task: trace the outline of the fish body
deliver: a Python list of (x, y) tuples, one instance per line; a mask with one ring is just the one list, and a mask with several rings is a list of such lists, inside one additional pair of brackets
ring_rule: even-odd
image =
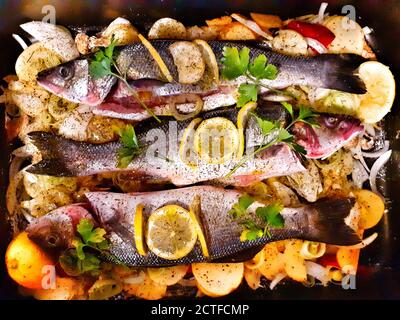
[[(234, 104), (236, 100), (236, 90), (239, 85), (248, 81), (247, 77), (241, 76), (234, 80), (223, 80), (218, 83), (209, 83), (204, 76), (197, 84), (184, 84), (178, 83), (178, 72), (169, 48), (175, 42), (168, 40), (159, 40), (151, 42), (168, 68), (174, 80), (173, 82), (166, 82), (160, 68), (144, 45), (140, 43), (119, 47), (116, 64), (121, 73), (126, 75), (132, 86), (141, 92), (144, 101), (151, 107), (166, 107), (170, 98), (186, 94), (196, 94), (203, 98), (210, 97), (210, 102), (206, 103), (206, 108), (216, 108), (230, 104)], [(355, 72), (358, 67), (363, 61), (362, 57), (352, 54), (326, 54), (310, 57), (301, 56), (295, 57), (282, 54), (269, 50), (257, 43), (252, 43), (217, 41), (208, 42), (214, 53), (220, 70), (224, 47), (249, 48), (251, 59), (263, 53), (268, 58), (268, 62), (278, 67), (279, 72), (277, 78), (273, 80), (261, 79), (261, 84), (270, 88), (280, 89), (293, 85), (304, 85), (313, 87), (333, 89), (358, 94), (365, 93), (365, 85)], [(51, 92), (66, 99), (74, 102), (97, 106), (96, 113), (111, 116), (134, 120), (139, 120), (149, 116), (132, 96), (131, 92), (121, 89), (121, 81), (116, 90), (112, 90), (117, 79), (109, 75), (94, 81), (89, 72), (90, 56), (85, 56), (40, 73), (37, 79), (39, 84)], [(268, 91), (265, 87), (261, 87), (261, 93)]]
[[(349, 214), (354, 204), (354, 200), (349, 198), (343, 199), (327, 199), (318, 201), (311, 205), (306, 205), (296, 208), (284, 208), (281, 212), (284, 222), (284, 227), (279, 229), (271, 229), (271, 237), (266, 236), (253, 241), (240, 241), (240, 236), (243, 228), (228, 212), (237, 201), (242, 194), (238, 191), (208, 186), (196, 186), (185, 188), (154, 192), (127, 194), (104, 192), (89, 192), (85, 194), (93, 215), (101, 227), (105, 228), (110, 242), (110, 254), (128, 266), (165, 266), (205, 261), (222, 262), (236, 262), (250, 259), (265, 243), (286, 239), (295, 238), (340, 245), (352, 245), (360, 241), (355, 232), (345, 224), (344, 220)], [(134, 242), (134, 232), (133, 223), (137, 205), (142, 204), (145, 221), (154, 210), (168, 204), (176, 204), (188, 209), (196, 196), (201, 198), (201, 212), (199, 217), (206, 240), (210, 258), (205, 258), (198, 242), (192, 251), (186, 256), (178, 260), (165, 260), (150, 252), (143, 256), (137, 252)], [(38, 219), (26, 229), (30, 237), (35, 240), (42, 239), (41, 244), (45, 243), (46, 235), (46, 228), (50, 231), (51, 219), (55, 219), (54, 214), (50, 214)], [(251, 214), (257, 207), (264, 206), (260, 203), (255, 203), (249, 209)], [(64, 210), (70, 210), (69, 206), (58, 209), (58, 214)], [(39, 228), (42, 232), (38, 235)]]
[[(98, 144), (74, 141), (47, 132), (35, 132), (28, 134), (32, 142), (42, 152), (42, 161), (31, 166), (28, 171), (32, 173), (59, 176), (85, 176), (104, 172), (124, 170), (132, 171), (137, 180), (154, 180), (160, 182), (169, 182), (179, 186), (187, 185), (205, 181), (216, 180), (226, 185), (243, 186), (271, 177), (287, 175), (306, 170), (298, 156), (285, 144), (277, 144), (249, 159), (228, 178), (226, 177), (238, 164), (240, 159), (233, 158), (221, 164), (210, 164), (195, 158), (196, 166), (190, 166), (182, 160), (179, 149), (182, 136), (192, 120), (177, 121), (171, 117), (165, 117), (162, 123), (158, 123), (155, 119), (148, 119), (136, 124), (135, 129), (139, 144), (144, 150), (124, 169), (118, 167), (118, 151), (122, 146), (120, 142), (113, 142)], [(321, 128), (312, 128), (308, 126), (293, 129), (294, 139), (303, 145), (310, 157), (322, 157), (334, 152), (355, 135), (364, 130), (357, 119), (340, 117), (336, 125), (343, 127), (338, 132), (337, 127), (324, 128), (325, 117), (337, 117), (330, 115), (321, 115), (318, 119), (321, 124)], [(251, 117), (245, 128), (245, 146), (246, 154), (250, 154), (262, 143), (263, 137), (256, 121)], [(262, 118), (283, 123), (288, 123), (288, 113), (281, 105), (263, 105), (258, 107), (255, 112)], [(236, 123), (238, 112), (237, 108), (228, 108), (203, 113), (200, 118), (204, 120), (218, 117), (222, 117)]]

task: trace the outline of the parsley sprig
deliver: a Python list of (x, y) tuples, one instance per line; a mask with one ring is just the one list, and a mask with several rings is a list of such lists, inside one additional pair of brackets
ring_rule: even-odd
[(259, 55), (250, 63), (250, 50), (246, 46), (239, 51), (236, 47), (224, 47), (223, 52), (221, 75), (226, 79), (233, 80), (241, 76), (245, 76), (247, 78), (247, 82), (240, 85), (238, 89), (239, 97), (238, 95), (237, 106), (240, 107), (251, 101), (257, 102), (259, 87), (264, 87), (271, 91), (276, 92), (280, 94), (289, 95), (289, 94), (283, 91), (274, 89), (262, 83), (261, 80), (265, 79), (274, 80), (278, 74), (278, 69), (275, 65), (268, 63), (267, 57), (263, 54)]
[(94, 60), (90, 61), (89, 70), (90, 75), (95, 79), (96, 79), (111, 75), (119, 79), (123, 82), (134, 97), (143, 108), (153, 117), (159, 122), (162, 121), (156, 116), (152, 110), (147, 107), (145, 103), (141, 100), (138, 94), (129, 84), (126, 78), (126, 74), (122, 74), (117, 65), (115, 59), (115, 50), (116, 42), (114, 38), (113, 38), (109, 46), (102, 48), (94, 55)]
[(93, 251), (101, 253), (109, 248), (108, 240), (104, 237), (107, 232), (101, 228), (95, 228), (92, 222), (88, 219), (81, 219), (77, 227), (78, 234), (73, 241), (74, 248), (65, 251), (60, 257), (60, 264), (66, 273), (72, 276), (76, 276), (84, 273), (88, 273), (95, 275), (99, 273), (101, 261), (93, 252)]
[(256, 150), (242, 158), (236, 166), (227, 174), (227, 178), (231, 177), (233, 173), (249, 160), (261, 152), (278, 143), (284, 143), (297, 152), (305, 155), (306, 151), (303, 147), (295, 142), (294, 137), (288, 130), (297, 122), (302, 122), (310, 125), (314, 127), (320, 126), (319, 125), (315, 118), (318, 114), (303, 106), (299, 106), (299, 112), (297, 117), (294, 116), (293, 106), (290, 103), (282, 102), (282, 106), (287, 110), (291, 117), (291, 121), (288, 126), (282, 128), (280, 122), (263, 119), (253, 112), (252, 115), (257, 121), (259, 127), (260, 127), (263, 140), (260, 145)]
[(139, 155), (142, 151), (142, 147), (140, 146), (133, 126), (129, 124), (122, 128), (114, 127), (114, 131), (119, 135), (122, 146), (117, 150), (118, 160), (118, 168), (126, 168), (135, 156)]
[(272, 237), (271, 232), (271, 228), (284, 228), (284, 219), (280, 213), (284, 207), (277, 203), (264, 206), (265, 207), (258, 207), (255, 212), (256, 216), (260, 219), (256, 221), (248, 214), (248, 209), (256, 200), (245, 193), (244, 195), (240, 196), (237, 202), (233, 205), (231, 210), (228, 212), (232, 217), (236, 221), (244, 227), (241, 237), (244, 240), (253, 240), (265, 236)]

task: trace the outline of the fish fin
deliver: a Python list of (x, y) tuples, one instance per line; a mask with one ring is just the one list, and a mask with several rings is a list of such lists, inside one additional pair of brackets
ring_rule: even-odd
[(38, 131), (29, 133), (28, 136), (31, 142), (40, 152), (42, 157), (41, 161), (28, 167), (25, 171), (35, 174), (49, 175), (61, 177), (66, 176), (74, 176), (74, 175), (64, 158), (66, 152), (71, 152), (70, 140), (64, 139), (52, 133)]
[(316, 59), (322, 60), (324, 66), (322, 70), (324, 76), (326, 80), (326, 88), (357, 94), (362, 94), (366, 93), (366, 88), (364, 83), (357, 74), (357, 70), (361, 63), (366, 61), (363, 57), (355, 54), (323, 54), (316, 57)]
[(309, 215), (310, 232), (307, 236), (308, 240), (344, 246), (357, 244), (361, 241), (356, 232), (345, 223), (345, 219), (349, 214), (355, 203), (355, 198), (347, 198), (345, 199), (323, 199), (310, 206), (312, 214)]

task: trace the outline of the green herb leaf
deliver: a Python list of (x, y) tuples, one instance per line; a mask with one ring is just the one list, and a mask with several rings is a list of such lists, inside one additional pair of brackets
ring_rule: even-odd
[(276, 67), (275, 66), (271, 64), (267, 64), (267, 59), (265, 55), (261, 54), (254, 59), (253, 63), (249, 65), (249, 70), (250, 74), (258, 80), (263, 79), (267, 79), (272, 80), (276, 78), (277, 76), (278, 71)]
[(246, 235), (245, 233), (246, 239), (246, 240), (251, 241), (251, 240), (255, 240), (263, 236), (263, 230), (258, 228), (254, 229), (245, 229)]
[(287, 102), (281, 102), (282, 106), (288, 111), (291, 116), (292, 120), (293, 120), (294, 117), (293, 108), (291, 104)]
[(120, 141), (122, 145), (117, 151), (118, 161), (118, 168), (124, 168), (128, 167), (128, 166), (135, 156), (139, 155), (141, 151), (141, 147), (139, 145), (134, 129), (133, 125), (127, 125), (123, 128), (114, 128), (114, 129), (120, 137)]
[(101, 78), (105, 76), (110, 75), (111, 72), (110, 67), (105, 67), (106, 62), (102, 61), (103, 62), (97, 61), (92, 61), (89, 66), (89, 72), (91, 76), (95, 79)]
[(246, 194), (243, 195), (238, 198), (238, 202), (233, 205), (231, 210), (228, 213), (232, 215), (234, 218), (238, 218), (243, 216), (245, 215), (248, 208), (255, 200), (253, 198)]
[(256, 114), (254, 113), (251, 114), (256, 118), (256, 119), (259, 126), (261, 130), (263, 135), (266, 136), (270, 134), (273, 131), (277, 129), (277, 124), (268, 120), (263, 119)]
[(245, 105), (247, 103), (251, 101), (257, 102), (257, 93), (258, 95), (257, 86), (254, 84), (241, 84), (238, 89), (239, 96), (237, 102), (237, 107), (241, 107)]
[(256, 209), (256, 215), (261, 218), (264, 222), (266, 222), (268, 226), (275, 228), (282, 228), (284, 225), (284, 220), (281, 214), (280, 215), (281, 210), (282, 212), (283, 206), (279, 204), (271, 204), (273, 205), (268, 205), (264, 207), (260, 207)]
[(293, 139), (293, 135), (288, 132), (285, 128), (280, 128), (278, 132), (278, 140), (284, 142), (291, 142)]
[(297, 152), (303, 155), (306, 155), (307, 153), (307, 152), (304, 147), (296, 143), (292, 143), (290, 146)]
[(250, 50), (246, 47), (242, 48), (240, 53), (236, 47), (224, 47), (223, 49), (222, 68), (221, 73), (223, 77), (229, 80), (232, 80), (240, 76), (245, 74), (248, 68), (250, 58), (249, 54)]

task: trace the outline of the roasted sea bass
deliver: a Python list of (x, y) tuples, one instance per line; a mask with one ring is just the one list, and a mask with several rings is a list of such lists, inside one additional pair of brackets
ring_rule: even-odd
[[(110, 244), (109, 253), (118, 261), (130, 266), (165, 266), (204, 261), (243, 261), (250, 258), (268, 242), (292, 238), (303, 239), (339, 245), (353, 245), (360, 241), (355, 232), (345, 224), (344, 220), (350, 213), (355, 202), (352, 198), (336, 199), (323, 199), (311, 205), (306, 205), (296, 208), (283, 208), (280, 212), (283, 222), (281, 228), (271, 228), (268, 234), (254, 240), (244, 240), (240, 238), (243, 230), (243, 225), (239, 224), (229, 212), (242, 195), (237, 191), (208, 186), (196, 186), (186, 188), (155, 192), (124, 194), (104, 192), (89, 192), (85, 194), (91, 213), (81, 205), (72, 205), (59, 208), (48, 214), (33, 221), (27, 229), (30, 238), (46, 248), (71, 248), (77, 224), (81, 218), (90, 218), (106, 230)], [(196, 231), (191, 230), (193, 225), (189, 211), (195, 200), (199, 200), (199, 210), (197, 214), (197, 222), (201, 227), (204, 238), (203, 247), (197, 240)], [(137, 239), (138, 228), (135, 218), (139, 211), (143, 216), (143, 226), (144, 240), (149, 250), (137, 249), (144, 244)], [(255, 201), (248, 209), (250, 217), (256, 209), (265, 205)], [(204, 243), (207, 248), (207, 258), (204, 253)]]
[[(216, 180), (227, 185), (244, 186), (270, 177), (288, 175), (305, 170), (298, 155), (286, 144), (276, 144), (239, 164), (243, 157), (249, 154), (262, 143), (261, 134), (257, 121), (251, 115), (241, 130), (240, 113), (236, 107), (208, 112), (193, 120), (177, 121), (172, 118), (165, 118), (161, 124), (154, 119), (148, 119), (137, 124), (135, 128), (140, 151), (125, 168), (118, 167), (118, 153), (122, 146), (121, 142), (113, 142), (101, 144), (94, 144), (69, 140), (53, 134), (44, 132), (34, 132), (29, 134), (30, 139), (42, 154), (42, 161), (29, 167), (28, 171), (32, 173), (59, 176), (84, 176), (108, 171), (127, 170), (133, 171), (135, 178), (139, 180), (153, 180), (161, 182), (170, 182), (179, 186), (187, 185), (205, 181)], [(346, 142), (364, 129), (357, 120), (349, 117), (324, 115), (319, 115), (317, 119), (321, 125), (317, 129), (303, 123), (297, 123), (291, 129), (296, 141), (303, 146), (310, 158), (327, 156), (339, 148)], [(283, 123), (288, 123), (286, 110), (281, 105), (264, 105), (256, 108), (255, 112), (261, 118)], [(245, 155), (239, 155), (239, 148)]]
[[(163, 107), (173, 102), (177, 104), (188, 103), (195, 103), (199, 97), (204, 101), (203, 111), (235, 104), (237, 97), (237, 89), (239, 85), (247, 82), (247, 78), (242, 76), (230, 81), (226, 80), (214, 81), (215, 77), (209, 75), (205, 62), (195, 63), (201, 57), (194, 57), (198, 49), (192, 42), (158, 40), (151, 43), (168, 69), (172, 80), (168, 82), (159, 65), (143, 44), (139, 43), (119, 48), (116, 63), (119, 72), (127, 78), (133, 88), (138, 92), (141, 99), (148, 107), (161, 107), (154, 109), (155, 113), (162, 114), (168, 113), (168, 109)], [(214, 41), (209, 41), (209, 48), (215, 56), (213, 59), (219, 70), (222, 68), (221, 61), (225, 47), (241, 48), (249, 47), (251, 59), (261, 54), (265, 55), (270, 63), (276, 66), (279, 71), (275, 80), (261, 80), (260, 94), (262, 95), (272, 89), (285, 88), (291, 85), (303, 85), (320, 88), (328, 88), (358, 94), (366, 93), (363, 81), (355, 73), (363, 59), (359, 56), (351, 54), (323, 54), (312, 57), (296, 57), (280, 54), (269, 50), (258, 43), (249, 43)], [(49, 91), (70, 101), (96, 106), (94, 112), (103, 115), (133, 120), (142, 120), (150, 116), (132, 95), (131, 91), (120, 81), (116, 84), (118, 78), (109, 75), (96, 79), (90, 76), (89, 68), (90, 62), (93, 57), (85, 56), (78, 59), (41, 72), (37, 77), (38, 83)], [(180, 55), (193, 55), (193, 59), (186, 58), (184, 71), (180, 70)], [(192, 50), (187, 50), (188, 46), (194, 46)], [(193, 64), (188, 67), (190, 60)]]

